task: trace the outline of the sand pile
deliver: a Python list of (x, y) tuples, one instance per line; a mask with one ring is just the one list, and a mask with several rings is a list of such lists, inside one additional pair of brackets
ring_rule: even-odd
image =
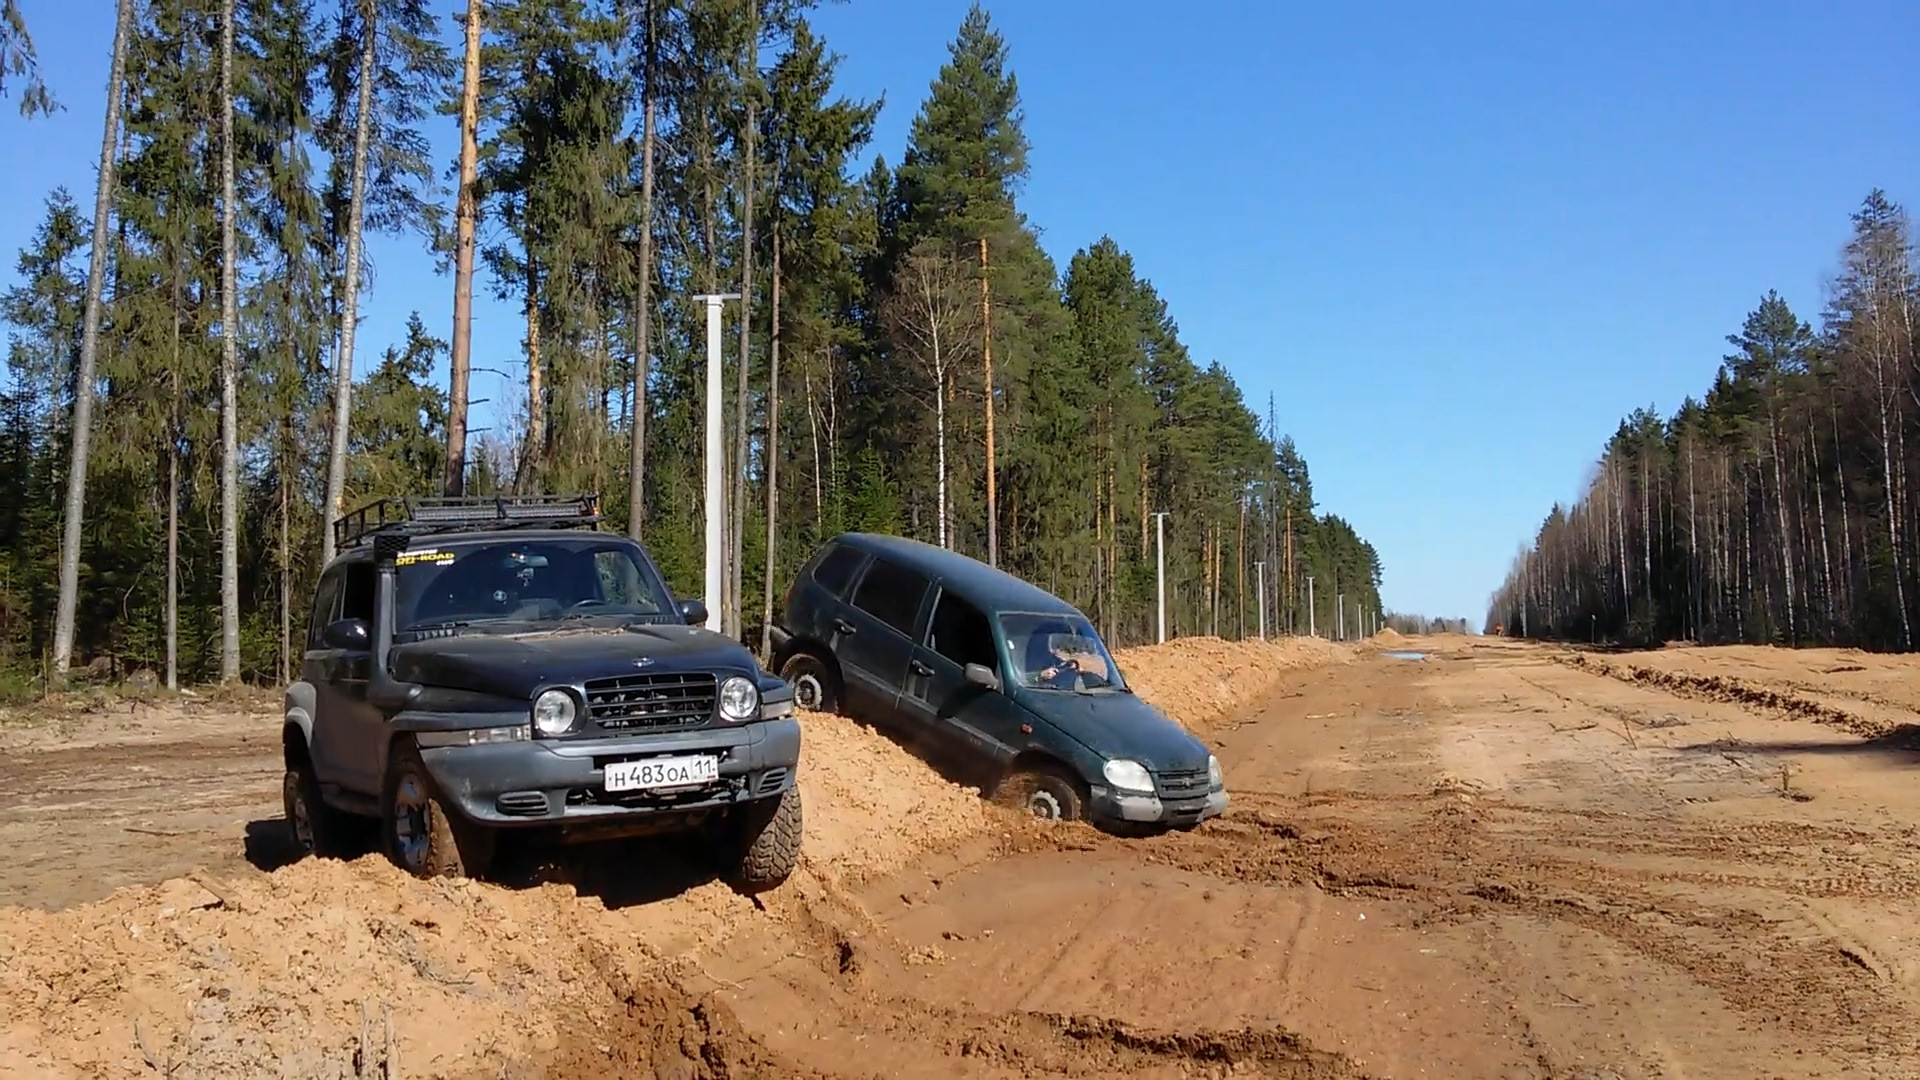
[[(848, 719), (807, 714), (801, 780), (806, 816), (805, 861), (792, 882), (755, 903), (712, 879), (694, 881), (663, 899), (553, 883), (516, 887), (470, 882), (416, 882), (374, 855), (348, 863), (312, 859), (261, 877), (226, 882), (204, 877), (120, 890), (99, 902), (55, 912), (0, 908), (0, 1076), (80, 1078), (162, 1075), (206, 1077), (498, 1076), (512, 1062), (579, 1060), (583, 1073), (693, 1075), (749, 1071), (765, 1057), (723, 1009), (686, 991), (678, 965), (756, 928), (807, 937), (854, 917), (845, 888), (986, 831), (992, 814), (974, 792), (948, 782), (888, 739)], [(1260, 698), (1283, 671), (1347, 660), (1352, 650), (1320, 640), (1249, 643), (1188, 639), (1120, 653), (1120, 662), (1137, 691), (1191, 727)], [(592, 1064), (611, 1031), (620, 1033), (616, 1055)]]
[(1406, 637), (1390, 626), (1381, 628), (1373, 634), (1373, 640), (1388, 644), (1402, 642)]
[(1351, 661), (1354, 655), (1351, 647), (1315, 637), (1236, 642), (1213, 638), (1181, 638), (1164, 644), (1117, 650), (1115, 657), (1132, 689), (1184, 726), (1197, 732), (1221, 715), (1245, 707), (1266, 695), (1283, 672)]

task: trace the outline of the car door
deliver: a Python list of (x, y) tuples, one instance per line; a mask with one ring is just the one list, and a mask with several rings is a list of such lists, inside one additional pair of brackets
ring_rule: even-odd
[(841, 668), (849, 712), (877, 722), (896, 726), (894, 715), (913, 655), (923, 607), (931, 585), (929, 578), (906, 565), (876, 556), (856, 583), (848, 603), (840, 605), (832, 620), (832, 647)]
[(1006, 766), (1025, 743), (1023, 709), (1006, 694), (966, 682), (966, 664), (979, 664), (1006, 680), (991, 622), (984, 612), (955, 592), (942, 589), (936, 598), (923, 640), (916, 645), (901, 698), (902, 718), (925, 733), (926, 740), (944, 754), (975, 767), (990, 770)]
[[(369, 648), (329, 651), (326, 685), (318, 690), (328, 698), (325, 728), (326, 754), (344, 785), (363, 793), (378, 792), (387, 734), (384, 714), (367, 700), (373, 653)], [(370, 559), (345, 563), (338, 619), (358, 618), (367, 622), (371, 643), (375, 609), (375, 571)], [(316, 753), (320, 753), (321, 725), (316, 724)]]

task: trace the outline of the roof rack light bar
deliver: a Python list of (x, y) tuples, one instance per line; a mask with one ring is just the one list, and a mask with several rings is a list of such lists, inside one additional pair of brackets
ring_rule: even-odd
[(342, 550), (381, 534), (418, 535), (466, 531), (505, 530), (534, 527), (560, 528), (577, 527), (596, 528), (601, 519), (597, 495), (525, 495), (478, 497), (419, 497), (383, 498), (360, 507), (334, 520), (336, 546)]

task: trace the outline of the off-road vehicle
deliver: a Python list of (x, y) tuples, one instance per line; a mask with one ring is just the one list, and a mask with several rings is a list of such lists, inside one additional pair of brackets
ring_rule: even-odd
[(995, 799), (1051, 820), (1085, 819), (1118, 833), (1190, 828), (1225, 811), (1229, 802), (1220, 766), (1205, 744), (1132, 692), (1090, 620), (1070, 604), (1033, 584), (955, 552), (900, 537), (848, 532), (832, 538), (801, 567), (773, 628), (774, 662), (804, 709), (847, 712), (891, 731), (927, 759), (956, 765)]
[(319, 575), (301, 673), (284, 694), (284, 816), (302, 853), (328, 853), (348, 848), (356, 817), (375, 818), (382, 847), (397, 864), (418, 876), (483, 874), (505, 832), (549, 842), (700, 829), (716, 844), (736, 886), (751, 892), (783, 881), (797, 861), (802, 833), (801, 795), (795, 784), (801, 737), (788, 685), (763, 671), (746, 648), (706, 628), (704, 603), (674, 598), (648, 551), (631, 538), (600, 530), (596, 498), (587, 496), (380, 499), (333, 522), (339, 554)]

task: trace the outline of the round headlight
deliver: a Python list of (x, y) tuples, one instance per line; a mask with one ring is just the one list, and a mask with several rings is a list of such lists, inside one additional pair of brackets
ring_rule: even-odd
[(1156, 791), (1151, 775), (1145, 767), (1135, 760), (1109, 760), (1103, 767), (1103, 774), (1108, 782), (1117, 788), (1128, 791), (1151, 793)]
[(1224, 779), (1222, 770), (1216, 756), (1210, 755), (1208, 766), (1209, 789), (1217, 791), (1224, 788)]
[(550, 689), (537, 696), (533, 705), (532, 714), (533, 724), (540, 734), (554, 736), (565, 733), (573, 726), (577, 713), (574, 697), (561, 689)]
[(743, 722), (757, 718), (760, 705), (758, 688), (754, 682), (744, 677), (735, 676), (727, 679), (721, 685), (719, 695), (719, 707), (723, 719), (734, 722)]

